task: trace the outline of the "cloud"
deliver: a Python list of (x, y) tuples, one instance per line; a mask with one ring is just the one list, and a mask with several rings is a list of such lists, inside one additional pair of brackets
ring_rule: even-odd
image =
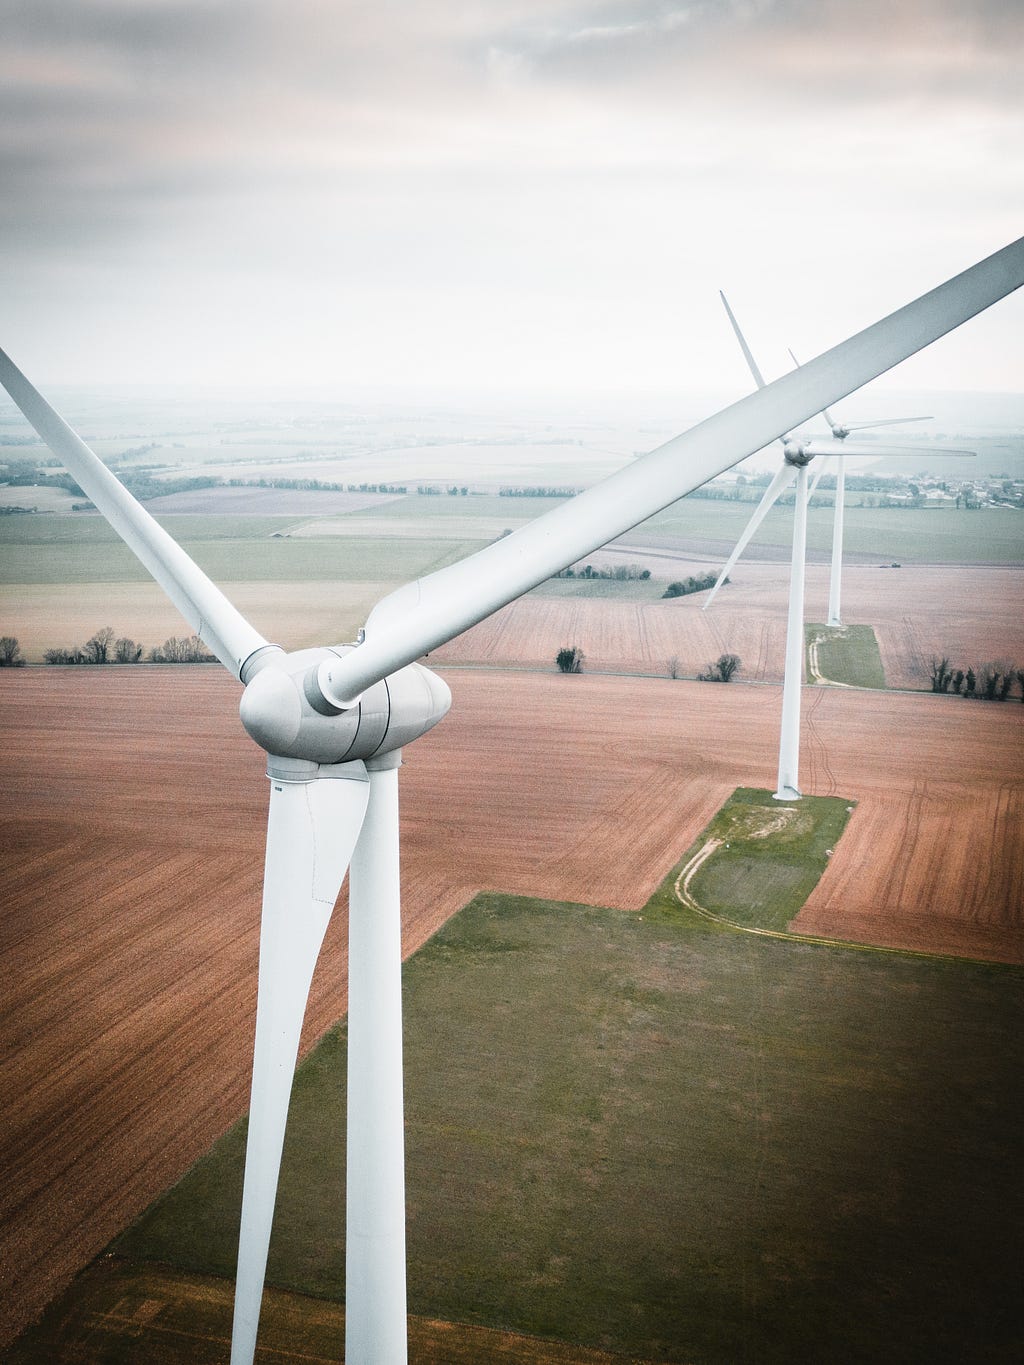
[[(297, 370), (470, 374), (536, 377), (574, 368), (583, 383), (608, 352), (604, 381), (629, 369), (671, 386), (684, 368), (703, 383), (716, 360), (677, 337), (676, 302), (733, 279), (756, 308), (768, 273), (796, 299), (809, 272), (840, 259), (847, 275), (832, 287), (838, 318), (908, 297), (896, 261), (920, 263), (922, 288), (1018, 232), (1024, 185), (1024, 112), (1017, 79), (1022, 48), (1018, 6), (910, 0), (903, 4), (739, 0), (597, 3), (592, 0), (379, 0), (41, 0), (1, 3), (4, 41), (0, 54), (0, 280), (11, 324), (52, 337), (56, 318), (78, 363), (117, 372), (182, 365), (251, 367), (268, 327), (289, 338)], [(158, 338), (132, 351), (141, 320), (160, 319)], [(807, 350), (807, 325), (795, 319), (787, 338)]]
[(1019, 96), (1020, 57), (1024, 51), (1024, 10), (1001, 0), (906, 0), (898, 5), (881, 0), (696, 0), (683, 4), (638, 0), (634, 2), (552, 6), (550, 12), (510, 26), (492, 41), (490, 62), (506, 61), (533, 78), (634, 89), (641, 96), (643, 83), (662, 99), (673, 82), (682, 97), (695, 84), (703, 90), (718, 89), (731, 96), (756, 86), (782, 101), (828, 96), (848, 102), (867, 102), (882, 95), (987, 96), (993, 101)]

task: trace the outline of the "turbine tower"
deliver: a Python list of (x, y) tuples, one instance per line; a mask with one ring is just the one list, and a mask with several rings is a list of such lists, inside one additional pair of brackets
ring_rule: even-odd
[[(807, 467), (816, 456), (836, 457), (838, 466), (833, 526), (828, 625), (841, 627), (840, 598), (846, 454), (895, 455), (926, 453), (918, 446), (846, 445), (847, 439), (853, 430), (929, 419), (921, 417), (887, 419), (841, 426), (824, 406), (821, 413), (831, 428), (832, 441), (808, 439), (793, 435), (780, 437), (784, 460), (767, 488), (702, 607), (705, 612), (769, 510), (795, 478), (796, 484), (777, 784), (774, 796), (781, 801), (799, 799), (799, 737), (804, 658), (804, 610), (807, 504), (816, 489), (824, 468), (820, 466), (812, 483), (808, 486)], [(721, 300), (758, 390), (765, 388), (765, 381), (724, 293), (720, 291)], [(971, 456), (973, 451), (947, 447), (933, 454)], [(796, 367), (801, 368), (793, 352), (789, 351)]]
[(312, 969), (345, 872), (351, 863), (346, 1295), (346, 1358), (350, 1365), (397, 1365), (406, 1360), (405, 1256), (398, 848), (398, 773), (402, 750), (443, 718), (451, 701), (447, 686), (417, 659), (951, 330), (1024, 284), (1024, 237), (794, 372), (724, 410), (537, 520), (469, 557), (389, 594), (374, 607), (356, 644), (286, 652), (261, 636), (80, 440), (1, 351), (0, 379), (24, 414), (227, 669), (244, 685), (239, 713), (247, 733), (266, 751), (270, 794), (261, 931), (255, 1049), (231, 1358), (232, 1365), (252, 1365), (288, 1101)]

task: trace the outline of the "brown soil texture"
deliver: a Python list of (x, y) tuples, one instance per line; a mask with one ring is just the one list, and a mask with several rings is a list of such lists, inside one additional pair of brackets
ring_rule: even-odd
[[(245, 1110), (251, 1054), (266, 797), (263, 756), (246, 738), (237, 720), (238, 687), (217, 668), (13, 669), (0, 674), (0, 732), (6, 757), (3, 820), (6, 895), (0, 935), (5, 985), (0, 1076), (4, 1113), (0, 1157), (6, 1176), (0, 1201), (1, 1346)], [(408, 752), (402, 782), (404, 949), (410, 953), (482, 887), (637, 910), (736, 786), (769, 786), (774, 774), (780, 690), (770, 687), (453, 670), (453, 714)], [(1020, 784), (1024, 707), (933, 697), (818, 689), (808, 696), (804, 740), (805, 789), (857, 800), (849, 831), (795, 928), (918, 948), (1024, 962), (1024, 801)], [(305, 1035), (307, 1047), (345, 1010), (346, 959), (344, 906), (330, 928), (314, 982)]]
[[(631, 601), (534, 595), (519, 600), (435, 652), (436, 660), (550, 668), (559, 648), (574, 644), (583, 650), (588, 669), (666, 675), (669, 660), (676, 658), (680, 675), (692, 677), (724, 651), (740, 655), (745, 680), (779, 681), (783, 676), (789, 575), (788, 564), (740, 563), (707, 612), (707, 592), (669, 600)], [(1021, 569), (917, 565), (898, 569), (862, 566), (843, 568), (843, 622), (874, 627), (889, 687), (928, 690), (932, 658), (948, 656), (953, 665), (965, 668), (1000, 659), (1024, 668), (1024, 618), (1018, 609), (1024, 577)], [(828, 568), (822, 565), (808, 565), (805, 620), (822, 623), (827, 620)], [(695, 571), (692, 565), (681, 565), (679, 577)]]

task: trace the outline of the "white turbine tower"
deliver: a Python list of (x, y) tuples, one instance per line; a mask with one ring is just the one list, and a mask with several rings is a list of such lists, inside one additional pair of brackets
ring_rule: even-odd
[(226, 667), (245, 685), (240, 712), (246, 731), (267, 752), (271, 787), (262, 918), (255, 1053), (231, 1358), (233, 1365), (250, 1365), (253, 1357), (288, 1099), (310, 979), (328, 918), (351, 859), (346, 1304), (346, 1359), (350, 1365), (396, 1365), (406, 1359), (405, 1243), (396, 773), (402, 748), (442, 719), (451, 699), (444, 683), (415, 660), (930, 343), (1024, 283), (1024, 237), (798, 370), (735, 404), (496, 544), (384, 597), (372, 611), (357, 645), (286, 652), (261, 636), (115, 479), (1, 352), (0, 378), (24, 414)]
[[(795, 479), (796, 483), (777, 784), (774, 796), (781, 801), (799, 799), (799, 743), (804, 654), (804, 607), (807, 505), (817, 486), (825, 466), (821, 466), (809, 487), (807, 467), (816, 456), (836, 457), (838, 468), (834, 513), (828, 625), (840, 626), (840, 591), (846, 454), (883, 455), (925, 454), (920, 446), (848, 445), (847, 439), (853, 430), (927, 419), (901, 418), (840, 426), (824, 406), (821, 412), (832, 430), (832, 439), (819, 440), (792, 435), (780, 436), (784, 457), (702, 607), (705, 612), (769, 510)], [(719, 293), (734, 332), (758, 389), (765, 389), (765, 381), (723, 291)], [(971, 451), (946, 447), (934, 454), (972, 456)], [(800, 365), (789, 351), (798, 370)]]

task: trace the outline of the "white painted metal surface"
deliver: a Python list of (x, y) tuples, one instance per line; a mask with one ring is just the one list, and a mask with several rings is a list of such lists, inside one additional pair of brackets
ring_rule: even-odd
[(778, 799), (795, 799), (800, 797), (799, 778), (799, 736), (804, 653), (804, 590), (808, 475), (806, 465), (797, 469), (788, 620), (787, 630), (777, 789), (774, 795)]
[(836, 484), (834, 505), (832, 550), (827, 624), (832, 627), (841, 627), (841, 583), (844, 522), (845, 482), (845, 458), (840, 455), (836, 467)]
[(252, 1365), (289, 1101), (303, 1019), (315, 963), (366, 812), (370, 788), (363, 763), (344, 764), (344, 775), (291, 783), (272, 776), (261, 927), (256, 1029), (230, 1365)]
[(365, 821), (350, 870), (346, 1216), (345, 1360), (352, 1365), (403, 1365), (407, 1358), (400, 906), (398, 768), (384, 760), (369, 761), (370, 798)]

